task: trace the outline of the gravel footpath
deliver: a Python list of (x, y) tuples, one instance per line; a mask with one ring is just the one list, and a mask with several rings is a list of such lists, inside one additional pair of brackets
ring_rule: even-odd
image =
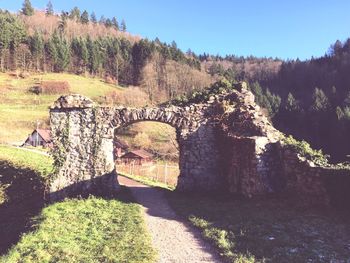
[(120, 184), (129, 187), (136, 201), (144, 207), (145, 217), (147, 225), (152, 237), (154, 247), (158, 250), (159, 260), (158, 262), (163, 263), (174, 262), (178, 263), (207, 262), (221, 262), (218, 257), (209, 244), (200, 239), (200, 233), (187, 225), (179, 218), (171, 208), (168, 203), (162, 192), (154, 188), (149, 187), (122, 176), (118, 176), (118, 180)]

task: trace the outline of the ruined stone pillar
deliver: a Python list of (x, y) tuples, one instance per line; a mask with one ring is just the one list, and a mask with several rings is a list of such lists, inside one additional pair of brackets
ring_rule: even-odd
[(113, 131), (105, 128), (101, 119), (99, 109), (95, 107), (91, 100), (80, 95), (69, 95), (60, 97), (50, 109), (50, 123), (54, 145), (53, 154), (56, 172), (50, 182), (50, 198), (53, 200), (72, 195), (76, 193), (82, 194), (101, 189), (110, 191), (118, 189), (118, 184), (115, 171), (113, 152)]

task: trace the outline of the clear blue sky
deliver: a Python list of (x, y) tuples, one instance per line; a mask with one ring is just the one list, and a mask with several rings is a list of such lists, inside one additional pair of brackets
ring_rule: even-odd
[[(95, 11), (98, 18), (102, 15), (109, 17), (115, 16), (126, 20), (128, 31), (152, 39), (158, 36), (161, 41), (170, 42), (174, 39), (180, 48), (185, 51), (190, 48), (197, 53), (225, 54), (267, 56), (294, 59), (298, 57), (302, 59), (321, 56), (326, 52), (330, 45), (338, 39), (343, 41), (350, 37), (350, 0), (344, 0), (215, 0), (167, 0), (52, 0), (55, 11), (69, 10), (76, 6), (82, 10)], [(0, 8), (16, 11), (21, 8), (23, 0), (0, 0)], [(48, 0), (32, 0), (33, 6), (39, 9), (44, 9)]]

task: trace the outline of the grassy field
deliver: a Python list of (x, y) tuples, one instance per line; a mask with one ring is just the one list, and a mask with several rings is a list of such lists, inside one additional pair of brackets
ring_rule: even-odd
[(0, 145), (0, 162), (6, 162), (10, 164), (14, 167), (18, 169), (23, 169), (21, 170), (29, 169), (34, 171), (43, 178), (47, 177), (53, 170), (52, 161), (50, 157), (37, 153), (31, 152), (21, 149), (3, 145)]
[(126, 203), (116, 200), (105, 200), (100, 198), (92, 197), (85, 200), (73, 199), (51, 205), (43, 210), (41, 214), (34, 221), (36, 231), (23, 235), (19, 243), (12, 248), (8, 254), (0, 259), (1, 262), (79, 262), (154, 262), (155, 258), (155, 252), (152, 248), (150, 238), (146, 231), (144, 222), (140, 215), (140, 207), (132, 203)]
[(157, 254), (151, 246), (150, 237), (146, 230), (140, 206), (132, 202), (132, 198), (128, 190), (124, 189), (112, 199), (103, 197), (91, 196), (86, 199), (67, 199), (61, 202), (46, 206), (44, 199), (45, 180), (52, 170), (52, 163), (49, 157), (42, 155), (1, 145), (0, 153), (0, 262), (109, 262), (154, 262)]
[(287, 204), (280, 200), (246, 200), (235, 199), (229, 196), (219, 196), (213, 197), (201, 195), (185, 195), (174, 192), (167, 192), (168, 200), (177, 213), (187, 219), (191, 224), (200, 229), (204, 238), (213, 243), (223, 257), (229, 262), (350, 262), (350, 215), (340, 215), (330, 211), (318, 211), (303, 207)]
[(33, 87), (37, 83), (41, 81), (48, 81), (52, 80), (59, 81), (67, 81), (70, 86), (70, 93), (78, 93), (98, 101), (103, 100), (103, 97), (114, 91), (121, 91), (122, 89), (113, 85), (108, 84), (97, 78), (91, 78), (75, 75), (62, 73), (58, 74), (54, 73), (44, 74), (34, 74), (27, 78), (23, 79), (15, 77), (5, 73), (0, 73), (0, 143), (5, 143), (22, 142), (26, 137), (36, 126), (38, 120), (41, 127), (48, 127), (48, 118), (49, 112), (48, 108), (60, 95), (39, 95), (29, 92), (29, 88)]
[[(93, 78), (63, 73), (33, 74), (24, 79), (18, 78), (6, 73), (0, 73), (0, 143), (21, 145), (27, 137), (36, 127), (38, 121), (41, 128), (49, 127), (49, 106), (62, 94), (50, 95), (44, 94), (36, 95), (28, 90), (42, 81), (68, 81), (70, 88), (69, 93), (78, 93), (88, 97), (99, 103), (104, 104), (105, 99), (109, 94), (123, 92), (127, 92), (128, 89), (105, 83), (102, 79)], [(169, 159), (176, 157), (177, 149), (173, 147), (171, 141), (175, 141), (175, 130), (168, 125), (152, 122), (142, 122), (133, 125), (123, 131), (125, 132), (120, 136), (128, 142), (130, 146), (142, 147), (159, 153)], [(149, 139), (147, 145), (135, 145), (134, 138), (140, 133), (146, 133)], [(116, 101), (115, 103), (125, 104), (125, 101)], [(137, 94), (132, 95), (137, 97)]]

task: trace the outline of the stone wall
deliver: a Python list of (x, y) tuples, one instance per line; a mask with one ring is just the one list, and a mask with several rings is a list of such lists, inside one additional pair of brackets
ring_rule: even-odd
[(254, 103), (254, 95), (244, 89), (240, 92), (234, 92), (223, 97), (222, 101), (226, 106), (224, 117), (220, 119), (218, 134), (219, 142), (221, 146), (222, 165), (224, 169), (223, 174), (230, 193), (251, 197), (269, 194), (277, 194), (281, 197), (292, 198), (309, 205), (330, 205), (341, 208), (350, 208), (349, 204), (345, 201), (350, 199), (350, 169), (333, 166), (318, 166), (309, 160), (300, 156), (296, 150), (283, 143), (283, 135), (275, 129), (261, 111), (260, 107)]
[(311, 205), (330, 205), (337, 208), (349, 209), (350, 207), (348, 200), (350, 200), (350, 168), (339, 168), (335, 166), (322, 166), (316, 165), (311, 161), (301, 156), (292, 148), (287, 145), (282, 144), (280, 147), (282, 169), (286, 184), (285, 189), (285, 193), (288, 197), (297, 199), (301, 202)]
[(180, 107), (171, 106), (167, 107), (141, 108), (109, 107), (95, 107), (92, 101), (79, 95), (70, 95), (59, 98), (51, 108), (50, 113), (51, 125), (55, 148), (54, 155), (57, 164), (57, 172), (50, 185), (51, 198), (58, 198), (66, 196), (71, 192), (88, 192), (94, 189), (101, 189), (107, 185), (109, 190), (118, 189), (118, 185), (116, 177), (114, 156), (113, 152), (116, 130), (140, 121), (156, 121), (171, 125), (176, 129), (180, 157), (179, 161), (180, 173), (177, 189), (183, 191), (195, 190), (202, 191), (211, 191), (222, 189), (223, 185), (219, 160), (219, 151), (215, 135), (216, 123), (210, 118), (213, 108), (211, 104)]
[(229, 93), (222, 93), (210, 97), (209, 101), (182, 107), (176, 106), (144, 108), (109, 107), (98, 107), (90, 100), (79, 95), (70, 95), (59, 98), (51, 108), (50, 115), (52, 132), (55, 146), (54, 153), (57, 171), (51, 182), (50, 190), (52, 198), (60, 198), (75, 192), (88, 194), (91, 190), (112, 191), (118, 189), (117, 175), (113, 151), (116, 131), (120, 128), (142, 121), (156, 121), (170, 125), (176, 129), (179, 152), (180, 175), (178, 180), (177, 191), (224, 191), (249, 197), (265, 195), (270, 193), (291, 196), (313, 204), (333, 204), (339, 207), (349, 195), (350, 183), (350, 170), (331, 167), (317, 167), (311, 162), (300, 157), (297, 152), (281, 142), (283, 135), (273, 127), (260, 108), (254, 101), (254, 95), (242, 86)]

